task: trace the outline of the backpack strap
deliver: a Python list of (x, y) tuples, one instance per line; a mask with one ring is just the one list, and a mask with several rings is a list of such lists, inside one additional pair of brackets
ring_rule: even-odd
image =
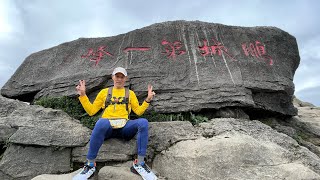
[(113, 87), (109, 87), (108, 89), (108, 93), (106, 97), (105, 106), (106, 109), (111, 103), (112, 93)]
[(125, 88), (125, 97), (123, 101), (122, 102), (126, 104), (126, 109), (129, 115), (129, 110), (128, 106), (129, 102), (129, 97), (130, 93), (128, 88)]
[[(125, 88), (125, 96), (121, 103), (119, 102), (116, 104), (126, 104), (126, 109), (129, 115), (129, 106), (128, 108), (129, 100), (130, 92), (128, 88)], [(108, 92), (105, 103), (105, 107), (106, 109), (109, 105), (114, 104), (116, 103), (112, 103), (111, 99), (112, 97), (112, 93), (113, 87), (109, 87), (111, 88), (108, 88)]]

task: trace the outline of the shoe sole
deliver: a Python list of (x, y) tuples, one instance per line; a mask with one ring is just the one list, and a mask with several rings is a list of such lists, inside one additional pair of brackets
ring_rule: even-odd
[(131, 166), (130, 169), (131, 172), (140, 176), (140, 174), (135, 170), (133, 166)]
[[(142, 180), (147, 180), (137, 172), (133, 166), (131, 166), (130, 169), (131, 172), (137, 175), (138, 175), (144, 179)], [(155, 176), (155, 180), (159, 179), (157, 178), (159, 177)]]

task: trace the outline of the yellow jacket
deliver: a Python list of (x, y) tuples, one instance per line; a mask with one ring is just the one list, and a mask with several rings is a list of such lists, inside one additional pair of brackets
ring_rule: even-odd
[[(91, 116), (97, 113), (101, 108), (105, 110), (104, 111), (102, 115), (102, 118), (113, 119), (123, 118), (124, 119), (128, 119), (128, 115), (129, 115), (126, 109), (126, 104), (120, 104), (110, 105), (105, 109), (105, 105), (106, 98), (108, 94), (108, 88), (105, 88), (100, 91), (93, 103), (92, 104), (87, 96), (80, 96), (79, 99), (83, 107), (87, 113)], [(130, 93), (129, 98), (129, 102), (128, 106), (129, 110), (129, 114), (133, 109), (133, 112), (139, 116), (143, 114), (150, 104), (145, 101), (143, 102), (141, 106), (140, 106), (137, 98), (135, 94), (132, 90), (129, 90)], [(125, 97), (125, 88), (119, 89), (113, 88), (112, 92), (112, 96), (116, 98), (123, 97)]]

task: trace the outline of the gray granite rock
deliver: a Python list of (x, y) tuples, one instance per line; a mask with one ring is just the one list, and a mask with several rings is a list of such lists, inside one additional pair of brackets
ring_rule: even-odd
[(89, 140), (91, 130), (81, 125), (79, 121), (72, 118), (64, 112), (60, 110), (56, 110), (49, 108), (44, 108), (40, 106), (32, 105), (28, 105), (20, 101), (10, 99), (0, 96), (0, 136), (1, 142), (30, 145), (51, 146), (69, 147), (84, 146)]
[[(199, 128), (202, 132), (208, 133), (205, 137), (194, 140), (190, 140), (179, 142), (163, 152), (157, 155), (153, 163), (153, 168), (168, 179), (206, 179), (210, 180), (221, 179), (237, 179), (242, 180), (253, 179), (295, 179), (299, 180), (306, 179), (320, 179), (320, 158), (303, 147), (299, 146), (296, 141), (285, 135), (277, 132), (268, 126), (263, 124), (258, 121), (252, 121), (236, 119), (213, 119), (213, 121), (206, 123), (202, 123)], [(207, 136), (210, 131), (212, 136)]]
[(87, 93), (90, 97), (100, 88), (113, 84), (110, 75), (114, 67), (122, 66), (128, 69), (129, 77), (128, 85), (134, 90), (141, 99), (146, 96), (148, 83), (152, 83), (157, 94), (151, 108), (158, 112), (170, 112), (199, 111), (203, 109), (217, 109), (234, 106), (244, 108), (252, 108), (269, 112), (274, 112), (286, 115), (296, 115), (297, 111), (292, 104), (292, 98), (294, 90), (293, 77), (300, 61), (296, 39), (286, 32), (274, 27), (241, 27), (195, 21), (173, 21), (155, 24), (123, 34), (111, 37), (95, 38), (82, 38), (53, 47), (33, 54), (28, 57), (4, 86), (1, 90), (1, 94), (7, 97), (28, 101), (44, 96), (76, 96), (75, 87), (79, 80), (83, 79), (87, 81)]
[(11, 145), (4, 154), (0, 162), (0, 175), (1, 179), (6, 180), (21, 180), (30, 179), (38, 175), (48, 173), (60, 173), (69, 172), (71, 167), (70, 160), (71, 149), (69, 148), (57, 149), (53, 147), (28, 147), (16, 145)]

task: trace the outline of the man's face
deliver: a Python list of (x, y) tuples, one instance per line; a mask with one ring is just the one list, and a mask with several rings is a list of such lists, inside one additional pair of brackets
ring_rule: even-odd
[(121, 73), (117, 73), (113, 76), (112, 77), (112, 78), (114, 82), (114, 87), (117, 88), (123, 88), (127, 79), (128, 78)]

